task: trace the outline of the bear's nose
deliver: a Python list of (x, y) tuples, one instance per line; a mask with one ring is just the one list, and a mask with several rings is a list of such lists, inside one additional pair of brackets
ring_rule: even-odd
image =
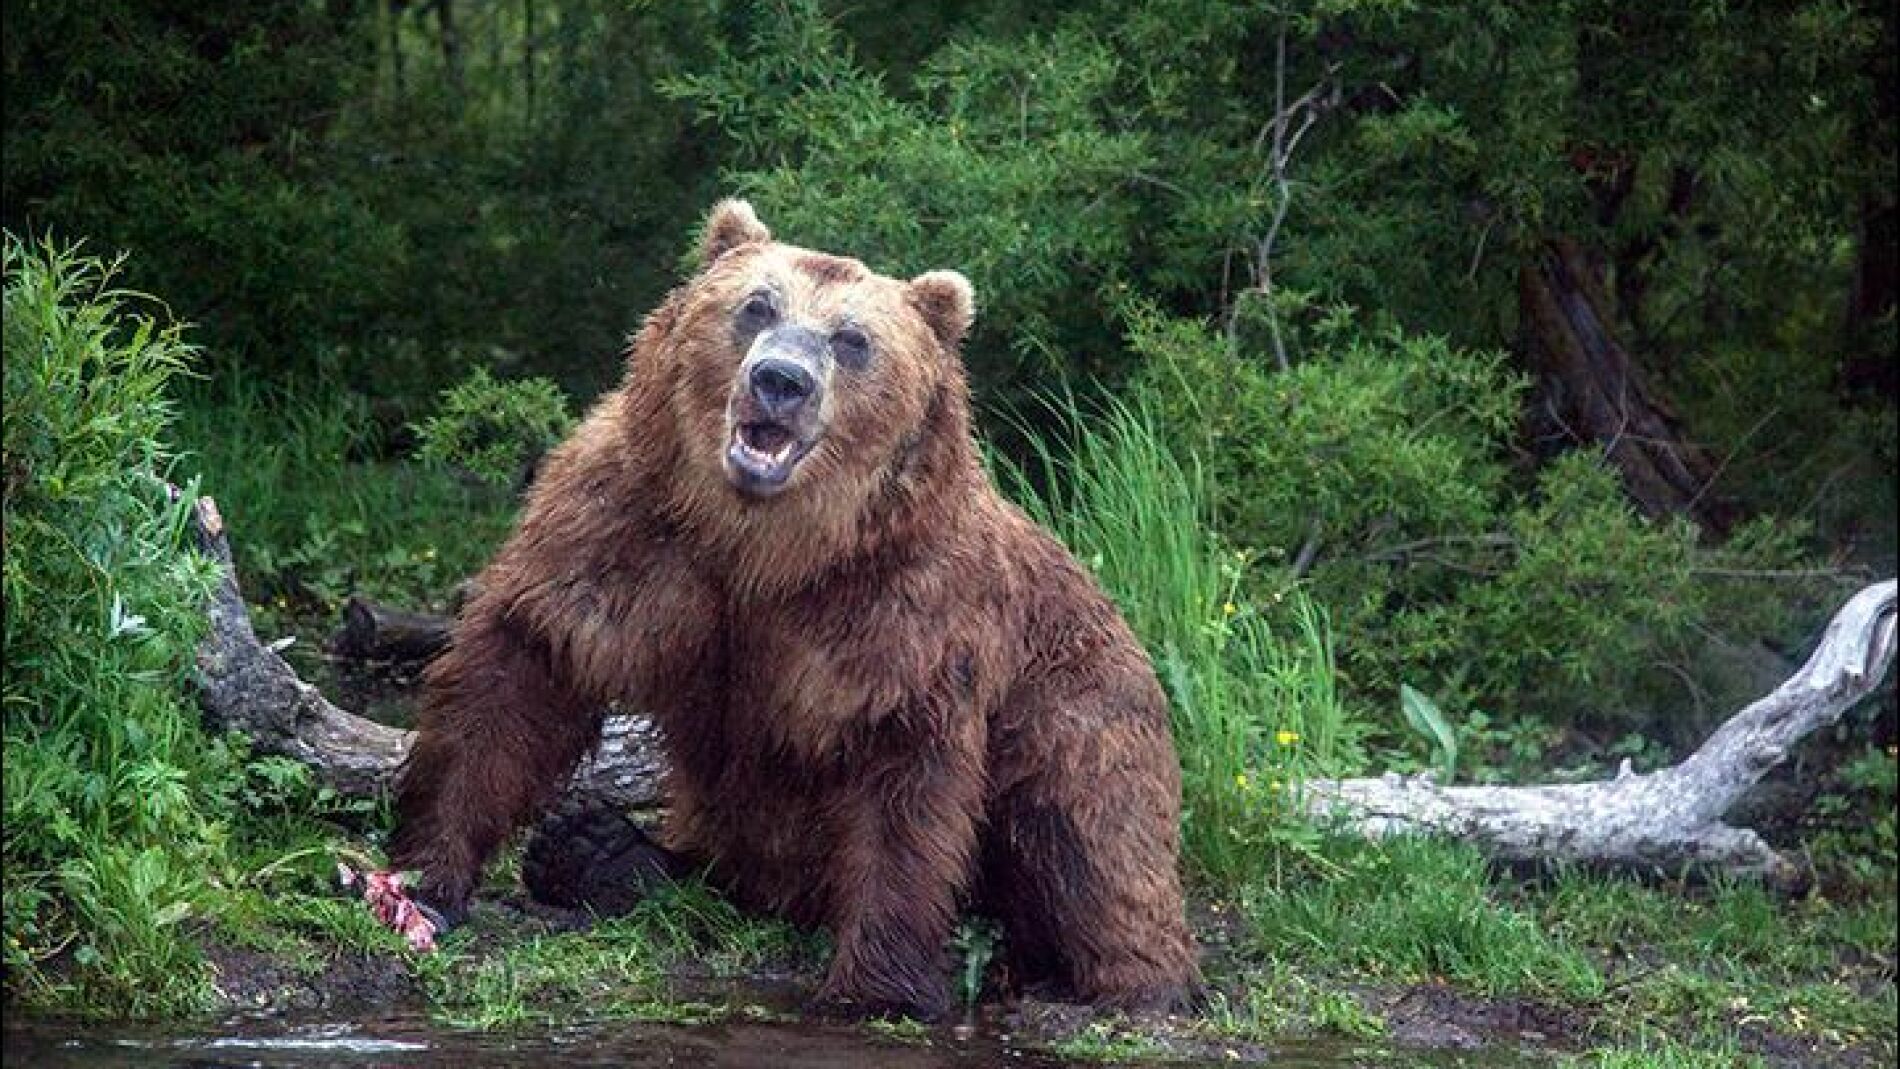
[(796, 363), (780, 359), (767, 359), (755, 364), (750, 373), (750, 388), (754, 398), (769, 417), (781, 418), (794, 412), (809, 398), (816, 388), (816, 380), (806, 369)]

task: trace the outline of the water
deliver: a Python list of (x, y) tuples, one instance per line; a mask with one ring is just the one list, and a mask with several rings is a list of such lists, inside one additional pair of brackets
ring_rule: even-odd
[[(239, 1017), (220, 1022), (159, 1026), (73, 1021), (55, 1018), (10, 1018), (5, 1022), (4, 1058), (7, 1069), (148, 1069), (153, 1066), (204, 1069), (313, 1069), (317, 1067), (399, 1067), (419, 1069), (484, 1069), (523, 1066), (553, 1069), (726, 1069), (730, 1067), (933, 1069), (1051, 1069), (1097, 1063), (1072, 1062), (1015, 1046), (1007, 1035), (989, 1026), (938, 1029), (919, 1039), (898, 1040), (849, 1026), (744, 1022), (684, 1025), (622, 1023), (486, 1032), (452, 1029), (407, 1012), (349, 1022), (285, 1017)], [(1171, 1056), (1163, 1063), (1137, 1059), (1108, 1064), (1189, 1067), (1231, 1066), (1244, 1061), (1286, 1069), (1421, 1066), (1509, 1069), (1548, 1064), (1548, 1057), (1499, 1048), (1459, 1052), (1403, 1050), (1381, 1044), (1329, 1039), (1277, 1044), (1269, 1050), (1235, 1050), (1238, 1060), (1217, 1049)]]

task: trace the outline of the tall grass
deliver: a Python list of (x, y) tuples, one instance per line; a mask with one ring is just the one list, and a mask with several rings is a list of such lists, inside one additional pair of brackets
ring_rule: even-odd
[(1144, 405), (1112, 403), (1092, 416), (1069, 398), (1048, 403), (1054, 434), (1022, 428), (1033, 449), (1029, 467), (993, 459), (1001, 484), (1030, 515), (1058, 535), (1093, 571), (1147, 647), (1170, 699), (1175, 740), (1183, 768), (1184, 850), (1195, 872), (1218, 891), (1237, 887), (1277, 861), (1281, 849), (1311, 835), (1293, 814), (1289, 799), (1306, 776), (1338, 773), (1357, 764), (1359, 735), (1335, 692), (1332, 653), (1324, 614), (1295, 588), (1284, 605), (1255, 606), (1238, 598), (1249, 557), (1223, 547), (1209, 528), (1208, 498), (1198, 463), (1171, 450)]
[(111, 286), (116, 265), (49, 243), (31, 247), (8, 235), (4, 250), (5, 469), (4, 898), (8, 992), (34, 1002), (138, 1012), (187, 1006), (202, 992), (203, 969), (185, 929), (211, 900), (208, 875), (222, 863), (225, 829), (219, 820), (242, 763), (230, 748), (202, 737), (185, 688), (213, 570), (183, 542), (189, 491), (176, 495), (166, 487), (172, 459), (162, 441), (172, 415), (165, 393), (191, 355), (176, 326), (163, 324), (149, 299)]
[(185, 467), (197, 472), (227, 520), (247, 598), (266, 607), (287, 609), (331, 623), (341, 598), (354, 591), (417, 607), (444, 598), (458, 581), (477, 572), (506, 534), (516, 504), (507, 491), (462, 478), (443, 467), (374, 459), (385, 452), (364, 397), (330, 380), (316, 379), (293, 393), (227, 377), (187, 391), (177, 431)]

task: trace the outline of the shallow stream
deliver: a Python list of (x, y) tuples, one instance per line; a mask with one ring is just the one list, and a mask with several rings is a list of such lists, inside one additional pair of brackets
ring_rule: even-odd
[[(9, 1016), (4, 1025), (5, 1066), (53, 1069), (126, 1069), (163, 1066), (197, 1069), (312, 1069), (316, 1067), (422, 1067), (426, 1069), (487, 1069), (493, 1067), (726, 1069), (732, 1067), (927, 1069), (1036, 1069), (1104, 1063), (1067, 1060), (1014, 1046), (1008, 1035), (984, 1023), (936, 1030), (917, 1038), (895, 1039), (851, 1026), (746, 1022), (682, 1025), (624, 1023), (483, 1032), (445, 1027), (419, 1014), (401, 1013), (349, 1022), (284, 1016), (231, 1018), (220, 1022), (148, 1026)], [(1548, 1056), (1496, 1048), (1474, 1051), (1421, 1051), (1347, 1040), (1326, 1039), (1280, 1043), (1265, 1052), (1265, 1064), (1281, 1069), (1333, 1069), (1412, 1066), (1505, 1069), (1549, 1064)], [(1114, 1060), (1107, 1065), (1232, 1066), (1236, 1061), (1220, 1053), (1204, 1057), (1178, 1052), (1161, 1059)], [(1243, 1059), (1258, 1064), (1263, 1052), (1253, 1048)]]

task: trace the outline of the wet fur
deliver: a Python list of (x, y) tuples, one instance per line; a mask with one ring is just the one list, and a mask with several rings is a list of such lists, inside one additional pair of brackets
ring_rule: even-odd
[[(598, 735), (597, 710), (617, 699), (654, 716), (669, 755), (665, 841), (744, 905), (831, 930), (837, 948), (822, 994), (858, 1008), (934, 1014), (946, 1006), (945, 944), (960, 908), (976, 904), (1004, 922), (1013, 976), (1082, 1000), (1126, 1006), (1175, 1006), (1197, 981), (1176, 868), (1180, 782), (1162, 693), (1142, 649), (1088, 573), (988, 485), (972, 441), (967, 387), (955, 344), (969, 322), (967, 282), (943, 272), (906, 282), (875, 275), (854, 262), (770, 242), (753, 216), (724, 205), (706, 229), (706, 267), (651, 315), (632, 345), (626, 378), (547, 461), (514, 534), (485, 572), (448, 651), (430, 668), (419, 736), (399, 784), (394, 863), (423, 872), (423, 894), (453, 910), (465, 903), (484, 864), (510, 831), (539, 812)], [(739, 496), (721, 474), (722, 407), (739, 360), (729, 330), (731, 311), (763, 273), (792, 287), (791, 304), (819, 320), (849, 311), (880, 343), (868, 369), (840, 375), (829, 432), (780, 496), (761, 502)]]

